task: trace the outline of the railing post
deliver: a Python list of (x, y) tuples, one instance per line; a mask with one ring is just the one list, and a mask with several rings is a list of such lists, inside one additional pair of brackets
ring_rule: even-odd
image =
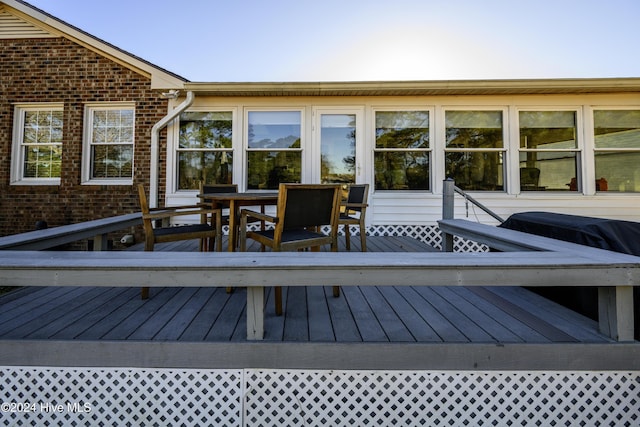
[(93, 246), (93, 251), (107, 251), (108, 249), (108, 234), (106, 233), (101, 233), (103, 234), (99, 234), (94, 237)]
[(617, 286), (615, 287), (598, 287), (598, 310), (599, 328), (600, 332), (618, 341), (634, 341), (634, 325), (633, 286)]
[[(454, 208), (455, 186), (455, 180), (448, 178), (443, 181), (443, 190), (442, 219), (454, 219)], [(442, 232), (442, 252), (453, 252), (454, 235)]]

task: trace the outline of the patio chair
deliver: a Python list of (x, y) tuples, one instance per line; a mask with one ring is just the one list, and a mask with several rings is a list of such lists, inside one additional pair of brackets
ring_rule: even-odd
[[(306, 184), (280, 184), (279, 189), (276, 215), (272, 216), (246, 209), (241, 210), (240, 241), (240, 251), (246, 251), (246, 240), (250, 238), (275, 251), (295, 251), (310, 248), (314, 251), (319, 251), (321, 245), (330, 244), (332, 251), (338, 251), (337, 236), (340, 195), (340, 185)], [(251, 217), (273, 225), (272, 229), (253, 231), (247, 231), (247, 224)], [(275, 290), (275, 308), (277, 316), (282, 314), (282, 294), (281, 287), (277, 286)], [(338, 297), (340, 293), (339, 286), (333, 286), (333, 296)], [(328, 234), (322, 233), (321, 226), (329, 226)]]
[[(215, 184), (205, 185), (201, 180), (199, 188), (200, 194), (213, 193), (234, 193), (238, 192), (238, 188), (237, 184)], [(229, 226), (229, 217), (228, 206), (224, 206), (220, 205), (216, 206), (211, 205), (213, 200), (201, 197), (201, 201), (197, 205), (205, 209), (221, 209), (221, 222), (220, 226)], [(217, 239), (217, 251), (222, 251), (222, 239)], [(228, 209), (225, 214), (224, 209)], [(201, 222), (205, 222), (203, 217)], [(205, 243), (202, 241), (201, 245)], [(231, 230), (229, 230), (230, 234)]]
[[(201, 239), (201, 251), (212, 251), (216, 238), (221, 240), (221, 209), (206, 209), (196, 205), (184, 206), (173, 206), (162, 208), (149, 208), (144, 186), (140, 184), (138, 188), (145, 238), (145, 251), (153, 251), (156, 243), (196, 239)], [(173, 218), (188, 215), (201, 217), (201, 223), (196, 224), (176, 225), (172, 226), (170, 222)], [(149, 295), (149, 287), (143, 287), (141, 291), (141, 299), (147, 299)]]
[(358, 225), (361, 244), (361, 251), (366, 253), (366, 241), (365, 218), (369, 188), (369, 184), (353, 184), (349, 186), (347, 200), (342, 204), (344, 211), (340, 213), (339, 224), (344, 226), (346, 250), (351, 251), (350, 238), (350, 225)]

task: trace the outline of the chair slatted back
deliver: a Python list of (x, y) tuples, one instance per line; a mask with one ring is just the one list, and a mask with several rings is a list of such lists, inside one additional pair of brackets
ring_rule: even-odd
[(339, 203), (340, 185), (311, 184), (279, 184), (278, 215), (281, 219), (277, 226), (284, 230), (289, 230), (328, 225), (337, 230), (337, 222), (339, 214)]
[[(201, 180), (200, 185), (200, 194), (215, 193), (238, 193), (238, 184), (211, 184), (205, 185)], [(222, 208), (226, 208), (230, 205), (227, 201), (226, 203), (221, 203), (216, 207)], [(202, 203), (207, 204), (211, 204), (211, 199), (202, 198)]]
[(211, 184), (209, 185), (201, 185), (201, 193), (233, 193), (238, 192), (238, 188), (237, 184)]
[[(366, 204), (368, 196), (368, 184), (350, 184), (347, 199), (347, 204)], [(362, 211), (362, 206), (350, 206), (348, 210), (357, 211)]]

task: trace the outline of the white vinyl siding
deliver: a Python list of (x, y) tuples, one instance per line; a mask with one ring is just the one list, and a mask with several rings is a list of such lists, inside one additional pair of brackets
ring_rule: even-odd
[[(312, 113), (327, 111), (361, 111), (359, 135), (362, 141), (356, 153), (361, 160), (358, 164), (358, 183), (369, 183), (371, 190), (367, 220), (368, 226), (434, 224), (442, 215), (442, 182), (447, 176), (445, 165), (445, 153), (467, 151), (464, 147), (446, 147), (446, 111), (476, 111), (501, 112), (503, 144), (493, 148), (478, 148), (477, 150), (498, 153), (502, 163), (499, 168), (503, 187), (492, 191), (471, 190), (472, 195), (504, 218), (513, 213), (528, 210), (545, 210), (571, 214), (600, 216), (639, 221), (640, 193), (624, 191), (600, 191), (596, 189), (596, 176), (594, 154), (598, 149), (595, 142), (592, 110), (640, 110), (640, 103), (635, 95), (622, 94), (582, 95), (565, 95), (400, 96), (396, 97), (355, 96), (256, 97), (200, 96), (194, 111), (211, 111), (232, 110), (245, 112), (234, 117), (233, 161), (234, 181), (242, 191), (250, 190), (247, 180), (247, 151), (263, 149), (259, 148), (248, 149), (247, 111), (301, 111), (301, 147), (287, 150), (302, 151), (302, 168), (301, 181), (307, 183), (320, 182), (320, 140), (313, 137), (321, 123)], [(575, 115), (576, 146), (561, 150), (575, 153), (576, 171), (561, 185), (570, 184), (574, 175), (581, 184), (578, 191), (569, 191), (570, 185), (564, 186), (563, 191), (521, 191), (519, 171), (520, 167), (520, 139), (519, 116), (520, 111), (560, 111)], [(430, 188), (393, 191), (373, 188), (376, 177), (375, 156), (381, 149), (376, 146), (376, 115), (378, 112), (429, 111), (429, 147), (422, 149), (429, 152)], [(493, 223), (491, 218), (456, 195), (456, 215), (472, 220)], [(194, 201), (197, 191), (183, 192), (174, 191), (167, 194), (167, 204), (180, 204)], [(174, 154), (178, 135), (174, 126), (174, 133), (170, 133), (169, 144)], [(167, 171), (167, 182), (174, 182), (175, 166)]]

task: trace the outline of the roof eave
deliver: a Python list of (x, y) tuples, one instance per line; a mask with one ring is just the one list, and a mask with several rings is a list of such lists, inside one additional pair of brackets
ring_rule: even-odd
[(598, 79), (533, 79), (499, 80), (444, 80), (422, 81), (379, 81), (357, 82), (185, 82), (184, 89), (202, 96), (387, 96), (464, 95), (486, 95), (545, 94), (619, 93), (640, 91), (640, 78), (602, 78)]

